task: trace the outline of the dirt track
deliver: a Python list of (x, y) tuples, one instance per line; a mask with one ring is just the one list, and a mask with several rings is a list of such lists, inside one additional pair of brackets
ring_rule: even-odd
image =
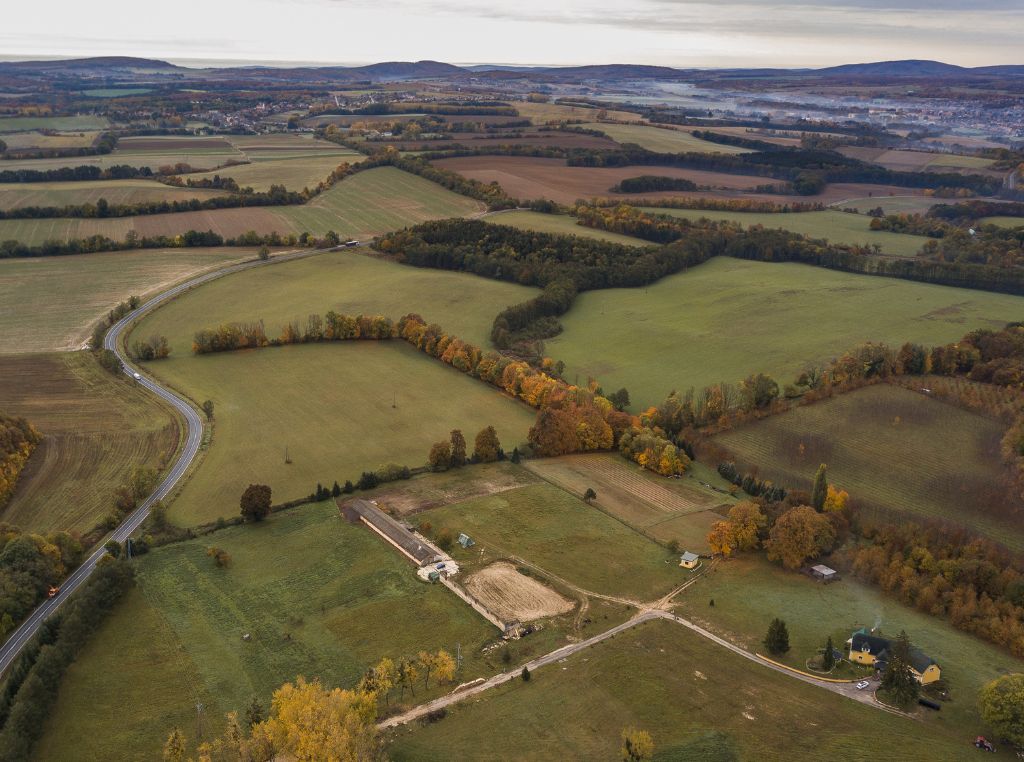
[(527, 622), (572, 611), (574, 604), (543, 584), (518, 572), (514, 565), (504, 562), (496, 562), (470, 576), (466, 581), (466, 588), (488, 609), (505, 622), (514, 621)]

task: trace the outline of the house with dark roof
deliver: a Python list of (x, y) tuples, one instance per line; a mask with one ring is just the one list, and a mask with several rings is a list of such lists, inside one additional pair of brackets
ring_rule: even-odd
[[(854, 663), (873, 667), (879, 672), (884, 672), (888, 665), (892, 649), (891, 640), (870, 633), (865, 627), (853, 633), (847, 641), (849, 660)], [(936, 662), (919, 649), (912, 647), (910, 653), (910, 668), (916, 680), (922, 684), (928, 684), (941, 679), (941, 671)]]

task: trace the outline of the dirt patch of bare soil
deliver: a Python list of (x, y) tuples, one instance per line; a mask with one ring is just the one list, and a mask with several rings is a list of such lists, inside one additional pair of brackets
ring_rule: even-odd
[(537, 581), (518, 572), (513, 565), (505, 562), (496, 562), (470, 576), (466, 581), (466, 589), (502, 621), (514, 621), (527, 622), (572, 611), (574, 604), (550, 588)]

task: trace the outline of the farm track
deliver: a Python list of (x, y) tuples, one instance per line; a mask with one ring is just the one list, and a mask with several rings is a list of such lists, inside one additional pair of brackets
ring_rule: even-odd
[[(694, 623), (667, 610), (673, 598), (700, 579), (703, 573), (694, 577), (662, 598), (648, 604), (639, 604), (641, 610), (627, 621), (585, 640), (563, 646), (543, 656), (534, 659), (515, 669), (494, 676), (486, 680), (421, 705), (378, 723), (378, 728), (385, 730), (403, 725), (509, 682), (521, 674), (523, 669), (533, 672), (542, 667), (561, 662), (573, 655), (649, 621), (662, 620), (680, 625), (730, 651), (761, 666), (880, 710), (906, 717), (910, 716), (875, 700), (873, 692), (858, 690), (850, 684), (832, 683), (799, 673), (771, 662), (730, 642)], [(578, 592), (607, 600), (622, 602), (628, 601), (586, 591), (520, 559), (513, 560), (541, 571)]]
[[(148, 517), (152, 505), (169, 494), (189, 469), (199, 450), (204, 430), (203, 421), (192, 404), (180, 395), (161, 386), (154, 381), (140, 374), (139, 384), (173, 407), (186, 420), (187, 436), (177, 458), (151, 495), (122, 522), (108, 538), (123, 543)], [(328, 252), (341, 247), (295, 252), (278, 256), (266, 261), (252, 260), (201, 275), (179, 284), (155, 296), (110, 327), (104, 341), (104, 348), (115, 352), (123, 365), (123, 372), (131, 378), (136, 371), (121, 345), (122, 334), (144, 315), (169, 300), (207, 282), (226, 275), (261, 266), (280, 263)], [(58, 594), (40, 604), (20, 626), (13, 632), (0, 649), (0, 675), (6, 670), (47, 619), (88, 579), (107, 551), (100, 545), (88, 557), (62, 584)]]

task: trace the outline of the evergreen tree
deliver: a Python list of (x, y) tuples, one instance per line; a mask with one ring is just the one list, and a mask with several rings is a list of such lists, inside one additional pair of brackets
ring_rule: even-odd
[(531, 680), (531, 674), (527, 666), (524, 666), (521, 673), (522, 680), (525, 682)]
[(351, 494), (355, 488), (351, 480), (346, 480), (345, 484), (342, 491), (346, 494)]
[(818, 468), (814, 480), (811, 498), (811, 504), (814, 509), (819, 512), (822, 512), (827, 494), (827, 466), (823, 463)]
[(831, 671), (834, 667), (836, 662), (835, 658), (833, 642), (831, 636), (828, 636), (825, 647), (822, 663), (822, 667), (824, 671)]
[(452, 467), (458, 467), (466, 464), (466, 441), (460, 429), (455, 429), (450, 432), (451, 453), (450, 460)]
[(784, 654), (790, 650), (788, 630), (784, 621), (778, 618), (774, 618), (771, 623), (764, 641), (764, 645), (771, 654), (776, 655)]
[(245, 713), (246, 720), (250, 728), (262, 722), (265, 718), (264, 710), (256, 695), (252, 699)]
[(912, 705), (918, 698), (919, 686), (911, 670), (910, 656), (911, 646), (909, 639), (905, 631), (901, 631), (895, 642), (892, 643), (889, 661), (880, 686), (896, 704), (904, 707)]
[(331, 493), (332, 497), (338, 497), (342, 494), (342, 490), (338, 482), (335, 481), (332, 488)]
[(521, 457), (519, 452), (518, 447), (514, 447), (513, 451), (511, 455), (511, 462), (515, 464), (521, 463), (520, 462)]

